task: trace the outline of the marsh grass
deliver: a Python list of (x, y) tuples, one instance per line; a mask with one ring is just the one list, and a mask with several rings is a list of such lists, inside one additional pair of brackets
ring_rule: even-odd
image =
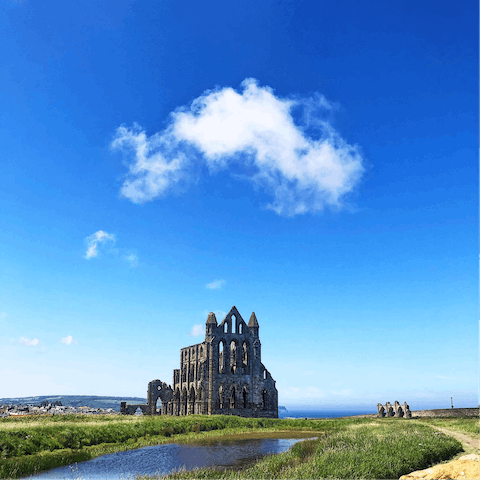
[(145, 417), (116, 416), (92, 417), (83, 414), (59, 417), (24, 417), (0, 420), (0, 478), (13, 478), (43, 471), (59, 466), (87, 460), (109, 453), (172, 442), (182, 443), (237, 439), (303, 436), (317, 436), (318, 440), (309, 440), (295, 444), (288, 452), (267, 457), (241, 471), (205, 469), (189, 472), (183, 471), (172, 474), (171, 478), (398, 478), (403, 474), (429, 466), (451, 457), (463, 449), (459, 442), (428, 427), (429, 420), (423, 421), (400, 419), (358, 419), (348, 418), (309, 420), (258, 419), (229, 416)]
[[(461, 444), (456, 440), (433, 430), (427, 426), (399, 419), (391, 421), (382, 419), (381, 422), (363, 422), (356, 420), (350, 420), (350, 424), (339, 424), (340, 428), (329, 428), (316, 440), (309, 440), (295, 444), (288, 452), (265, 457), (254, 465), (241, 471), (219, 470), (211, 468), (178, 472), (162, 478), (176, 479), (183, 478), (218, 478), (223, 479), (244, 478), (259, 479), (282, 478), (308, 479), (317, 478), (348, 479), (392, 479), (415, 470), (422, 469), (451, 457), (463, 449)], [(322, 420), (319, 425), (325, 425)]]
[(186, 417), (144, 417), (118, 416), (92, 417), (84, 415), (68, 415), (49, 417), (44, 416), (1, 419), (0, 424), (0, 478), (13, 478), (43, 471), (60, 466), (87, 460), (109, 453), (172, 442), (184, 443), (218, 437), (232, 438), (236, 435), (241, 435), (245, 438), (258, 437), (258, 431), (268, 435), (280, 431), (311, 431), (315, 429), (316, 422), (287, 420), (242, 418), (234, 416), (204, 416), (194, 415)]

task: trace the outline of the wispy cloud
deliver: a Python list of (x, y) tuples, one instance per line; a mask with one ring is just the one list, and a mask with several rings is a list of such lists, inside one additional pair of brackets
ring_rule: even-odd
[(31, 339), (27, 338), (22, 336), (21, 338), (20, 336), (19, 342), (21, 345), (28, 346), (36, 346), (39, 344), (39, 340), (37, 338)]
[(202, 316), (206, 319), (208, 315), (210, 312), (211, 311), (215, 314), (217, 321), (220, 321), (224, 319), (226, 315), (227, 312), (223, 311), (223, 310), (204, 310)]
[(295, 399), (306, 398), (311, 399), (322, 398), (326, 395), (319, 388), (315, 387), (305, 387), (301, 388), (291, 386), (281, 390), (282, 397), (289, 399)]
[(85, 254), (84, 258), (89, 259), (97, 257), (99, 250), (100, 245), (109, 249), (113, 248), (116, 241), (115, 234), (110, 234), (102, 230), (100, 230), (89, 236), (85, 238), (85, 242), (87, 246), (87, 250)]
[(126, 255), (124, 255), (124, 259), (129, 263), (131, 267), (137, 267), (138, 265), (138, 258), (137, 254), (133, 253)]
[(328, 392), (331, 394), (337, 396), (351, 396), (352, 394), (352, 393), (351, 389), (342, 389), (344, 390), (336, 391), (335, 390)]
[(198, 324), (193, 326), (191, 332), (190, 330), (189, 334), (191, 337), (196, 337), (200, 336), (205, 335), (205, 326), (202, 324)]
[(225, 280), (221, 279), (215, 279), (215, 280), (208, 284), (206, 286), (207, 289), (216, 290), (221, 289), (224, 284), (225, 286)]
[(168, 127), (149, 137), (138, 123), (130, 128), (123, 126), (118, 128), (111, 147), (124, 152), (130, 160), (129, 173), (121, 189), (121, 194), (135, 203), (143, 203), (166, 194), (171, 187), (188, 178), (189, 170), (196, 161), (204, 162), (211, 171), (228, 168), (235, 164), (254, 170), (253, 175), (245, 177), (272, 196), (274, 200), (266, 206), (279, 214), (288, 216), (322, 210), (326, 206), (342, 208), (345, 197), (358, 183), (363, 171), (363, 160), (358, 147), (347, 143), (331, 126), (325, 115), (334, 108), (322, 95), (316, 94), (308, 98), (295, 97), (285, 98), (276, 95), (269, 86), (262, 87), (252, 78), (242, 81), (240, 92), (230, 87), (218, 88), (205, 92), (188, 106), (179, 108), (171, 113)]
[(66, 345), (70, 345), (78, 343), (72, 339), (74, 338), (70, 335), (66, 335), (68, 336), (61, 338), (60, 342)]

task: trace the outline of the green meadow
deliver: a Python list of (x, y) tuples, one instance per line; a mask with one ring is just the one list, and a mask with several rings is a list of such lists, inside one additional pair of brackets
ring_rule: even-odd
[[(440, 419), (369, 419), (349, 418), (310, 420), (264, 419), (243, 418), (232, 416), (205, 416), (195, 415), (183, 417), (109, 416), (66, 415), (62, 416), (37, 416), (0, 419), (0, 478), (16, 478), (60, 466), (91, 459), (104, 454), (171, 442), (182, 443), (214, 438), (305, 437), (317, 437), (317, 439), (299, 442), (288, 452), (266, 457), (241, 471), (208, 469), (176, 472), (169, 478), (384, 478), (396, 478), (411, 471), (424, 468), (452, 457), (462, 451), (462, 445), (456, 440), (433, 429), (428, 425)], [(457, 421), (456, 428), (467, 432), (474, 431), (475, 420), (478, 434), (478, 419), (451, 419)]]

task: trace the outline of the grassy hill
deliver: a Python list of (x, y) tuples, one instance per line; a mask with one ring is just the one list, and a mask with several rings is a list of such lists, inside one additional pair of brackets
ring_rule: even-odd
[(116, 411), (120, 411), (120, 401), (126, 401), (127, 403), (142, 404), (146, 403), (146, 398), (132, 397), (95, 396), (81, 395), (51, 395), (49, 396), (39, 396), (8, 398), (0, 398), (0, 404), (18, 405), (19, 404), (30, 404), (39, 405), (43, 401), (47, 401), (51, 403), (58, 401), (62, 402), (62, 405), (76, 407), (87, 406), (93, 408), (102, 408), (106, 409), (111, 408)]

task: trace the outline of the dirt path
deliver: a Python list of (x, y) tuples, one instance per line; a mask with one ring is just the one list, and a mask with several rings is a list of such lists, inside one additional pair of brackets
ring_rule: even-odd
[(478, 438), (471, 437), (467, 435), (450, 430), (444, 428), (431, 425), (429, 425), (433, 428), (447, 435), (453, 436), (461, 442), (464, 448), (465, 452), (470, 454), (473, 453), (478, 455), (479, 453), (480, 442)]

